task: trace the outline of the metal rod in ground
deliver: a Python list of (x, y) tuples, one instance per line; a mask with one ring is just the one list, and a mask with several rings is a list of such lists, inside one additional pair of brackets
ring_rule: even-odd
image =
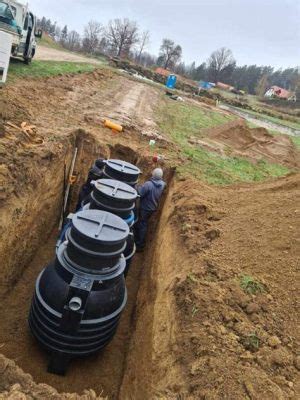
[(70, 190), (71, 184), (71, 179), (73, 175), (74, 170), (77, 157), (78, 152), (78, 148), (76, 146), (72, 162), (69, 177), (68, 183), (64, 198), (63, 215), (63, 220), (64, 220), (66, 209), (67, 207)]
[(64, 166), (63, 183), (63, 187), (62, 200), (61, 211), (61, 215), (59, 225), (59, 231), (61, 231), (63, 225), (64, 219), (64, 205), (65, 201), (66, 185), (66, 170), (67, 166), (66, 165), (66, 161), (64, 161)]

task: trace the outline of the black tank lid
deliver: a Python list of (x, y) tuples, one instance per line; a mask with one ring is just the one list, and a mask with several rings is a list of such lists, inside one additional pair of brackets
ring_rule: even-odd
[(100, 193), (109, 199), (113, 198), (119, 201), (123, 201), (127, 203), (133, 202), (137, 199), (138, 195), (136, 190), (127, 184), (123, 182), (115, 180), (109, 179), (100, 179), (95, 182), (94, 186), (94, 190), (95, 194)]
[(113, 159), (108, 159), (106, 163), (104, 170), (108, 177), (115, 179), (120, 180), (127, 182), (133, 183), (137, 182), (138, 178), (141, 173), (140, 169), (134, 165), (129, 163), (125, 161)]
[(108, 212), (97, 210), (85, 210), (79, 212), (72, 217), (72, 227), (71, 231), (77, 236), (81, 237), (85, 241), (106, 245), (112, 245), (124, 242), (129, 234), (129, 228), (125, 221), (119, 217)]

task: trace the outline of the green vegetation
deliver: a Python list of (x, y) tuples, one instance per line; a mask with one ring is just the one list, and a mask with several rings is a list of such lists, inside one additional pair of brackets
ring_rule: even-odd
[(191, 282), (196, 283), (198, 282), (198, 280), (195, 276), (194, 274), (190, 273), (187, 277)]
[(96, 66), (86, 63), (63, 62), (49, 61), (33, 61), (31, 65), (26, 65), (18, 60), (13, 60), (10, 65), (9, 70), (9, 80), (13, 80), (17, 78), (32, 77), (48, 77), (63, 74), (78, 73), (89, 72), (94, 70)]
[(250, 334), (242, 338), (241, 342), (245, 348), (246, 349), (252, 351), (256, 351), (259, 349), (260, 345), (260, 340), (256, 333), (250, 333)]
[(195, 316), (199, 311), (199, 309), (195, 306), (193, 306), (192, 311), (192, 318), (196, 317)]
[(229, 157), (223, 158), (215, 153), (209, 152), (201, 148), (195, 149), (190, 148), (185, 150), (184, 152), (189, 158), (190, 162), (180, 170), (184, 173), (191, 173), (194, 177), (199, 177), (199, 173), (205, 178), (208, 183), (223, 185), (242, 181), (246, 182), (261, 181), (269, 177), (278, 177), (286, 174), (290, 171), (281, 165), (273, 164), (263, 161), (259, 161), (256, 165), (244, 158), (234, 157)]
[(255, 295), (255, 294), (264, 292), (266, 290), (265, 289), (264, 285), (257, 281), (252, 277), (247, 275), (244, 275), (241, 277), (240, 284), (241, 287), (246, 293)]
[(164, 98), (160, 105), (156, 111), (158, 125), (163, 133), (170, 136), (180, 147), (187, 160), (184, 165), (179, 167), (179, 173), (192, 175), (197, 178), (206, 180), (208, 183), (221, 185), (244, 181), (248, 182), (261, 181), (270, 177), (278, 177), (286, 174), (290, 171), (281, 165), (273, 164), (263, 161), (254, 164), (244, 158), (232, 157), (229, 154), (225, 157), (189, 143), (188, 139), (192, 136), (200, 138), (204, 136), (202, 129), (215, 127), (234, 120), (235, 116), (230, 116), (216, 111), (208, 110), (199, 107), (172, 101)]
[(300, 148), (300, 136), (290, 136), (290, 137), (294, 144), (299, 150)]
[(218, 112), (209, 110), (188, 104), (177, 102), (164, 98), (163, 107), (160, 107), (159, 114), (160, 125), (163, 131), (167, 132), (172, 130), (172, 136), (180, 142), (187, 139), (185, 135), (192, 136), (199, 136), (199, 130), (206, 128), (212, 128), (237, 119), (235, 116), (228, 115)]

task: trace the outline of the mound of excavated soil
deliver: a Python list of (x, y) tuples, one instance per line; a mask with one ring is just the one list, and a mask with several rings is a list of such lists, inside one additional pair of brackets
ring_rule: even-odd
[(205, 131), (205, 137), (200, 139), (194, 137), (190, 138), (190, 143), (197, 144), (206, 148), (211, 151), (214, 151), (225, 156), (227, 155), (240, 157), (244, 157), (253, 162), (257, 162), (263, 160), (273, 163), (281, 164), (290, 168), (294, 168), (300, 166), (300, 160), (299, 153), (288, 135), (279, 135), (273, 136), (264, 128), (249, 128), (243, 120), (240, 120)]
[[(136, 393), (143, 376), (147, 376), (148, 393), (144, 398), (191, 399), (207, 399), (211, 400), (232, 399), (280, 400), (300, 398), (300, 360), (297, 351), (299, 341), (297, 299), (298, 283), (297, 260), (299, 256), (299, 201), (300, 191), (299, 174), (257, 185), (241, 185), (229, 188), (213, 188), (190, 180), (174, 185), (169, 196), (159, 230), (159, 246), (153, 255), (155, 261), (149, 279), (156, 280), (155, 293), (153, 286), (150, 293), (145, 284), (140, 293), (137, 332), (143, 332), (143, 342), (150, 349), (146, 355), (142, 352), (142, 345), (136, 337), (128, 365), (127, 384), (135, 387)], [(245, 292), (240, 281), (245, 274), (260, 283), (262, 289), (254, 293)], [(135, 365), (134, 354), (141, 356), (141, 365)], [(152, 307), (148, 302), (149, 296), (155, 296), (155, 303)], [(149, 315), (152, 315), (153, 323), (149, 324)], [(149, 358), (154, 361), (149, 365)], [(151, 376), (146, 374), (151, 370)]]
[(0, 354), (0, 373), (1, 377), (0, 384), (0, 399), (22, 400), (29, 399), (42, 399), (49, 400), (47, 399), (56, 400), (100, 400), (104, 397), (98, 397), (93, 390), (86, 390), (83, 395), (75, 394), (60, 394), (51, 386), (44, 384), (36, 384), (30, 375), (23, 372), (13, 361), (6, 358)]

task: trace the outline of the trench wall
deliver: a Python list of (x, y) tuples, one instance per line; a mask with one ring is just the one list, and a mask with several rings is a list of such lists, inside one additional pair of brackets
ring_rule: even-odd
[(62, 201), (64, 160), (69, 164), (69, 153), (71, 153), (72, 141), (72, 137), (63, 142), (64, 148), (63, 154), (55, 154), (49, 160), (43, 160), (43, 164), (33, 166), (31, 179), (32, 185), (28, 186), (26, 192), (17, 194), (14, 198), (9, 199), (8, 203), (1, 207), (0, 216), (0, 233), (1, 237), (0, 246), (1, 267), (0, 274), (0, 295), (4, 295), (19, 278), (22, 272), (35, 253), (39, 245), (46, 240), (58, 220)]
[[(98, 142), (97, 138), (85, 131), (80, 130), (65, 138), (62, 151), (43, 164), (43, 171), (33, 168), (32, 172), (38, 178), (42, 175), (40, 183), (34, 187), (30, 187), (27, 192), (18, 197), (5, 207), (4, 234), (1, 244), (0, 253), (3, 257), (4, 261), (0, 276), (3, 291), (7, 293), (10, 289), (20, 278), (41, 244), (45, 242), (58, 224), (60, 216), (62, 201), (64, 166), (66, 161), (68, 173), (75, 147), (79, 149), (74, 173), (77, 177), (77, 181), (70, 194), (71, 200), (69, 205), (70, 211), (73, 211), (81, 185), (86, 178), (89, 169), (94, 159), (100, 156), (107, 158), (120, 158), (138, 165), (144, 173), (141, 180), (148, 178), (148, 174), (153, 168), (152, 158), (138, 153), (135, 148), (131, 148), (120, 144), (105, 144)], [(156, 278), (152, 268), (156, 268), (156, 246), (160, 239), (166, 222), (165, 211), (167, 206), (162, 204), (161, 210), (157, 217), (152, 221), (150, 229), (148, 250), (140, 257), (143, 261), (138, 267), (134, 284), (135, 290), (139, 292), (140, 278), (142, 282), (142, 291), (146, 291), (151, 295), (146, 298), (139, 294), (138, 314), (136, 316), (136, 293), (132, 300), (134, 304), (129, 316), (128, 329), (130, 336), (134, 333), (134, 339), (129, 347), (127, 343), (122, 347), (125, 353), (118, 356), (121, 364), (120, 383), (128, 376), (126, 367), (130, 364), (130, 371), (137, 374), (135, 378), (146, 384), (146, 379), (150, 379), (150, 370), (144, 372), (148, 375), (142, 379), (139, 360), (136, 361), (136, 356), (139, 351), (145, 356), (145, 368), (150, 365), (149, 361), (151, 357), (153, 328), (151, 319), (153, 315), (154, 304), (156, 299)], [(0, 390), (8, 390), (14, 383), (18, 383), (17, 367), (8, 360), (0, 357), (0, 371), (3, 363), (3, 371), (8, 371), (6, 364), (10, 366), (12, 372), (9, 381), (5, 377), (5, 382), (0, 379)], [(137, 391), (138, 383), (132, 387), (131, 382), (127, 383), (119, 398), (127, 398), (132, 393), (144, 396), (145, 391)], [(175, 171), (165, 167), (165, 177), (170, 189), (170, 185)], [(72, 387), (68, 384), (63, 391), (72, 391)], [(147, 312), (143, 316), (143, 301)], [(169, 197), (166, 192), (165, 200), (168, 204)], [(31, 387), (33, 383), (31, 377), (28, 381)], [(159, 232), (158, 240), (156, 238), (157, 228)], [(57, 398), (64, 398), (56, 392)], [(111, 368), (116, 368), (112, 363)], [(21, 211), (16, 212), (20, 207)]]
[(68, 176), (75, 146), (78, 147), (78, 156), (75, 170), (80, 171), (77, 182), (70, 194), (72, 200), (69, 206), (73, 207), (76, 202), (76, 196), (94, 157), (98, 154), (99, 148), (94, 138), (83, 131), (79, 130), (65, 137), (60, 147), (61, 150), (33, 164), (30, 174), (31, 185), (23, 192), (17, 193), (0, 208), (0, 255), (1, 259), (0, 280), (0, 296), (4, 296), (13, 284), (18, 281), (24, 269), (33, 257), (39, 246), (47, 240), (54, 227), (58, 225), (61, 212), (63, 195), (64, 163), (66, 163), (67, 178)]
[(168, 190), (163, 200), (159, 214), (152, 223), (149, 233), (147, 247), (141, 267), (140, 287), (137, 298), (133, 324), (133, 332), (128, 351), (122, 384), (120, 388), (119, 398), (140, 400), (156, 398), (161, 398), (160, 388), (165, 387), (167, 378), (170, 374), (170, 365), (172, 365), (172, 375), (178, 375), (178, 383), (180, 379), (180, 371), (173, 365), (172, 344), (176, 341), (174, 333), (176, 325), (175, 314), (171, 297), (166, 295), (166, 290), (168, 290), (177, 273), (175, 268), (176, 262), (176, 242), (178, 238), (170, 222), (173, 211), (172, 198), (174, 187), (174, 170), (168, 170), (166, 176), (168, 184)]

